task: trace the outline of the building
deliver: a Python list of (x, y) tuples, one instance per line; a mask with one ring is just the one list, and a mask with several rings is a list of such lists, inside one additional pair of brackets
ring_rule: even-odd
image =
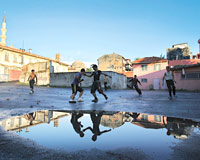
[[(170, 60), (164, 59), (157, 57), (144, 57), (133, 62), (133, 66), (134, 74), (137, 75), (142, 84), (143, 85), (139, 87), (142, 89), (167, 89), (165, 82), (164, 81), (164, 85), (161, 84), (163, 84), (162, 80), (165, 72), (166, 72), (166, 66), (170, 66), (170, 67), (175, 69), (174, 75), (175, 75), (176, 84), (176, 88), (178, 89), (189, 90), (200, 90), (198, 86), (198, 75), (200, 71), (197, 74), (198, 68), (197, 66), (200, 64), (200, 59), (196, 59), (176, 60)], [(193, 72), (195, 77), (189, 81), (186, 75), (186, 79), (183, 79), (180, 74), (181, 74), (181, 69), (183, 68), (187, 68), (186, 71)], [(193, 85), (188, 85), (190, 84), (186, 82), (193, 82)]]
[(134, 75), (137, 75), (138, 79), (141, 81), (142, 85), (142, 86), (139, 87), (142, 89), (165, 89), (166, 87), (166, 83), (163, 87), (162, 84), (162, 79), (164, 74), (166, 70), (166, 66), (168, 66), (168, 60), (166, 59), (161, 58), (157, 57), (146, 57), (139, 59), (132, 62), (133, 66)]
[(200, 91), (200, 63), (196, 64), (188, 65), (178, 65), (174, 67), (173, 67), (175, 79), (176, 81), (176, 88), (180, 90), (185, 90), (196, 91)]
[(180, 43), (182, 44), (177, 44), (172, 46), (172, 48), (167, 48), (167, 59), (170, 60), (178, 60), (187, 59), (191, 59), (193, 58), (192, 53), (190, 50), (190, 48), (187, 43)]
[[(43, 64), (43, 62), (51, 63), (53, 68), (52, 67), (52, 72), (64, 72), (68, 71), (68, 64), (60, 62), (60, 54), (57, 54), (55, 60), (35, 54), (32, 53), (32, 49), (29, 49), (29, 51), (25, 51), (24, 49), (18, 49), (14, 47), (11, 46), (11, 47), (6, 46), (6, 31), (7, 33), (6, 26), (6, 17), (4, 16), (1, 32), (2, 32), (1, 36), (0, 49), (0, 81), (10, 81), (19, 80), (20, 75), (23, 67), (29, 64), (39, 63)], [(35, 69), (37, 74), (37, 69), (33, 68), (28, 68), (31, 69), (26, 71), (28, 72), (29, 74), (32, 69)]]
[(68, 70), (70, 72), (80, 72), (80, 71), (83, 67), (86, 71), (86, 66), (82, 61), (78, 60), (76, 61), (74, 61), (71, 66)]
[(98, 59), (98, 68), (103, 71), (111, 71), (124, 74), (125, 75), (130, 75), (130, 73), (132, 78), (133, 74), (132, 69), (132, 64), (130, 59), (126, 59), (122, 56), (118, 54), (114, 53), (112, 54), (108, 54), (104, 55), (99, 58)]

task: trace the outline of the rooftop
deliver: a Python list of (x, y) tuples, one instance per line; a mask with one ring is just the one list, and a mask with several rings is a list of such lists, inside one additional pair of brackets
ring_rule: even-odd
[(151, 63), (166, 62), (169, 60), (158, 57), (145, 57), (140, 59), (139, 59), (132, 62), (134, 64), (140, 64)]
[(200, 63), (200, 59), (187, 59), (185, 60), (169, 60), (169, 66), (173, 66), (182, 65), (182, 66), (185, 65), (191, 65), (195, 64)]
[(63, 65), (68, 66), (70, 66), (68, 64), (61, 62), (60, 62), (56, 60), (45, 57), (35, 54), (28, 52), (26, 52), (26, 51), (11, 47), (4, 46), (0, 45), (0, 49), (11, 51), (23, 54), (24, 55), (32, 56), (35, 57), (47, 60), (54, 62), (56, 62)]

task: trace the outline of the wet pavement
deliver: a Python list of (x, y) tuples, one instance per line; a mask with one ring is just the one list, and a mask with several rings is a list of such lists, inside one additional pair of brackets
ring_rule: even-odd
[[(5, 113), (0, 115), (0, 119), (5, 118), (10, 115), (18, 115), (37, 110), (50, 109), (81, 110), (94, 110), (117, 111), (134, 112), (154, 114), (163, 115), (173, 117), (185, 118), (192, 119), (200, 119), (200, 92), (177, 92), (177, 98), (170, 100), (168, 98), (168, 91), (143, 91), (143, 96), (141, 97), (137, 95), (136, 91), (132, 90), (109, 90), (105, 92), (108, 96), (107, 102), (102, 95), (96, 94), (99, 98), (99, 103), (94, 103), (90, 101), (93, 99), (89, 89), (85, 89), (84, 95), (83, 96), (84, 102), (81, 103), (71, 104), (68, 103), (71, 92), (71, 88), (56, 88), (40, 87), (36, 87), (34, 94), (29, 94), (29, 87), (13, 84), (8, 84), (2, 83), (0, 86), (0, 109), (1, 113)], [(10, 112), (8, 115), (6, 112)]]
[(140, 113), (128, 112), (93, 111), (65, 111), (43, 110), (40, 111), (29, 113), (22, 116), (12, 117), (12, 118), (0, 121), (0, 126), (3, 126), (5, 130), (12, 131), (21, 136), (32, 140), (39, 144), (48, 148), (73, 152), (73, 151), (97, 149), (102, 150), (114, 150), (120, 148), (135, 148), (143, 152), (151, 159), (162, 159), (163, 155), (166, 159), (171, 159), (172, 150), (171, 147), (175, 146), (179, 141), (183, 141), (194, 133), (200, 135), (200, 122), (196, 122), (188, 119), (176, 118), (168, 117), (160, 115), (152, 115)]
[[(68, 102), (71, 92), (71, 88), (58, 88), (36, 87), (34, 94), (29, 94), (29, 87), (11, 83), (0, 83), (0, 124), (6, 131), (0, 130), (0, 157), (11, 159), (17, 155), (22, 159), (31, 158), (36, 159), (58, 159), (53, 156), (58, 154), (61, 159), (189, 159), (197, 159), (200, 155), (200, 133), (199, 129), (200, 115), (200, 105), (199, 92), (177, 92), (178, 97), (171, 100), (168, 99), (168, 92), (164, 91), (143, 91), (143, 96), (141, 97), (133, 90), (109, 90), (105, 93), (110, 97), (107, 101), (99, 94), (99, 103), (91, 103), (92, 97), (89, 89), (85, 89), (84, 97), (84, 102), (72, 104)], [(31, 149), (25, 153), (18, 155), (20, 152), (15, 152), (16, 148), (12, 143), (17, 143), (19, 148), (24, 146)], [(33, 141), (35, 144), (31, 146), (20, 137)], [(54, 152), (56, 150), (63, 150), (62, 154)], [(53, 155), (45, 154), (50, 150)], [(39, 146), (45, 147), (42, 152)], [(9, 141), (6, 146), (4, 144)], [(40, 158), (35, 155), (40, 155)]]

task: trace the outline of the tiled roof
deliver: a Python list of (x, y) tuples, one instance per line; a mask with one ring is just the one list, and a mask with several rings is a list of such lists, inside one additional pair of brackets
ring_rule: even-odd
[(184, 65), (190, 65), (200, 63), (200, 59), (189, 59), (185, 60), (169, 60), (169, 66), (174, 66), (179, 65), (183, 66)]
[(150, 63), (164, 62), (167, 62), (167, 59), (165, 59), (158, 57), (146, 57), (139, 59), (132, 62), (134, 64)]
[(9, 47), (0, 45), (1, 50), (2, 49), (5, 49), (11, 51), (19, 53), (30, 56), (37, 57), (38, 58), (47, 60), (59, 63), (60, 64), (67, 66), (70, 66), (68, 64), (58, 61), (56, 61), (56, 60), (45, 57), (35, 54), (31, 53), (21, 50), (20, 50), (16, 48)]
[(129, 71), (121, 73), (123, 74), (127, 77), (133, 77), (133, 71)]
[(187, 68), (200, 67), (200, 63), (196, 63), (198, 64), (185, 65), (177, 65), (173, 67), (173, 70), (179, 70), (183, 68)]

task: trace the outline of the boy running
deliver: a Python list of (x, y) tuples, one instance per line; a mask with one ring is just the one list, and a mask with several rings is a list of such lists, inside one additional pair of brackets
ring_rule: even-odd
[(94, 79), (91, 89), (91, 93), (94, 97), (94, 101), (93, 99), (92, 102), (98, 102), (98, 99), (95, 92), (96, 92), (97, 89), (98, 91), (98, 92), (104, 96), (107, 101), (108, 98), (106, 94), (105, 95), (101, 87), (100, 78), (101, 74), (102, 74), (111, 78), (112, 78), (112, 77), (104, 73), (103, 74), (101, 70), (98, 70), (98, 68), (96, 64), (92, 66), (92, 67), (94, 71), (91, 75), (87, 75), (85, 76), (92, 77), (93, 75)]
[(74, 80), (73, 80), (71, 85), (72, 89), (72, 94), (70, 98), (70, 101), (68, 102), (73, 103), (77, 102), (75, 101), (74, 100), (74, 99), (76, 95), (77, 91), (78, 91), (80, 92), (78, 100), (78, 102), (83, 102), (83, 99), (82, 101), (81, 97), (83, 93), (83, 89), (79, 86), (79, 82), (80, 83), (84, 80), (80, 78), (83, 77), (81, 76), (85, 74), (85, 69), (82, 68), (80, 72), (76, 74)]
[(175, 98), (176, 96), (176, 89), (174, 83), (175, 82), (176, 83), (174, 79), (174, 75), (169, 66), (167, 66), (166, 69), (167, 70), (164, 75), (163, 78), (163, 86), (164, 84), (164, 80), (166, 80), (167, 85), (169, 93), (169, 97), (171, 100), (172, 96), (172, 93), (171, 93), (173, 89), (173, 94)]
[(30, 87), (30, 91), (31, 89), (30, 94), (34, 93), (34, 89), (33, 91), (34, 87), (35, 81), (36, 78), (36, 85), (37, 83), (37, 77), (34, 70), (31, 70), (31, 73), (28, 79)]
[(129, 79), (129, 82), (132, 81), (132, 88), (134, 86), (139, 95), (142, 95), (142, 93), (139, 87), (138, 88), (138, 83), (142, 86), (141, 82), (138, 80), (137, 75), (134, 75), (134, 79), (133, 77), (130, 81)]

